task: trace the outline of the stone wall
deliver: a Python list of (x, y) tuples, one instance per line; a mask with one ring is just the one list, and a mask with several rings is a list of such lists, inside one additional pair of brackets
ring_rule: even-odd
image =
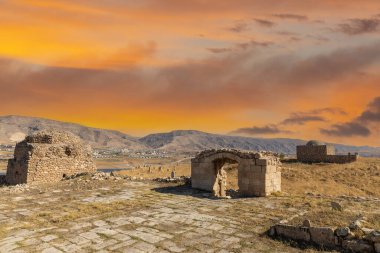
[(331, 163), (348, 163), (353, 162), (357, 160), (358, 156), (357, 154), (353, 155), (350, 154), (346, 155), (335, 155), (335, 147), (331, 145), (321, 145), (315, 146), (303, 145), (301, 146), (297, 146), (297, 159), (299, 162), (310, 163), (324, 163), (322, 162)]
[(336, 150), (332, 147), (327, 145), (311, 146), (304, 145), (302, 146), (297, 146), (297, 160), (301, 162), (314, 162), (314, 163), (327, 161), (326, 160), (326, 156), (329, 155), (334, 155)]
[(191, 171), (192, 187), (208, 191), (213, 191), (217, 178), (218, 172), (225, 163), (238, 163), (238, 179), (239, 193), (243, 196), (267, 196), (274, 192), (278, 192), (281, 191), (281, 164), (279, 158), (270, 153), (259, 153), (243, 152), (235, 150), (208, 150), (200, 153), (191, 161)]
[(90, 146), (85, 144), (76, 136), (70, 133), (64, 132), (40, 132), (30, 136), (26, 137), (25, 140), (17, 144), (15, 149), (14, 158), (9, 160), (7, 169), (6, 180), (8, 184), (39, 183), (57, 182), (65, 176), (69, 176), (81, 172), (96, 172), (96, 168), (92, 156), (92, 150)]
[(327, 155), (326, 160), (326, 162), (333, 163), (341, 164), (354, 162), (357, 161), (358, 157), (358, 154), (350, 154), (350, 153), (347, 155)]
[[(380, 233), (374, 230), (361, 238), (358, 236), (353, 236), (349, 228), (343, 228), (317, 227), (295, 226), (284, 224), (278, 224), (271, 227), (268, 234), (272, 237), (286, 239), (309, 244), (324, 249), (333, 249), (340, 250), (342, 249), (346, 252), (377, 253), (380, 249)], [(364, 232), (359, 234), (365, 234)]]

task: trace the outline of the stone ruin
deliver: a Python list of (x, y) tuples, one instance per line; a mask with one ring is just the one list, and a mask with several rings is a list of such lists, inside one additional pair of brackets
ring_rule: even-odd
[(304, 145), (297, 146), (297, 161), (305, 163), (339, 163), (339, 164), (355, 162), (358, 158), (358, 154), (352, 154), (348, 153), (347, 155), (336, 155), (336, 151), (334, 146), (313, 140)]
[(193, 188), (209, 191), (213, 193), (215, 197), (226, 197), (226, 189), (227, 175), (223, 167), (227, 164), (238, 163), (238, 177), (239, 195), (248, 197), (253, 196), (267, 196), (272, 193), (281, 191), (281, 163), (278, 157), (271, 153), (258, 153), (246, 152), (235, 150), (207, 150), (200, 153), (191, 160), (191, 182)]
[(14, 159), (9, 159), (6, 176), (6, 182), (12, 185), (30, 183), (42, 183), (55, 182), (59, 181), (63, 178), (77, 173), (88, 172), (92, 173), (97, 171), (92, 155), (92, 150), (90, 146), (83, 143), (80, 138), (68, 132), (52, 131), (43, 131), (26, 137), (25, 140), (17, 144), (14, 153)]

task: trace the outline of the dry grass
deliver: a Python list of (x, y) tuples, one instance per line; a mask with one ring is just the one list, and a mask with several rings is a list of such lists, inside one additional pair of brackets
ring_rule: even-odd
[(291, 194), (302, 195), (308, 192), (308, 193), (336, 196), (344, 195), (351, 196), (369, 196), (380, 197), (380, 158), (360, 158), (359, 161), (348, 164), (312, 164), (312, 165), (297, 163), (284, 164), (282, 174), (282, 190)]
[[(284, 163), (282, 171), (282, 188), (284, 192), (293, 195), (304, 195), (307, 193), (335, 196), (347, 195), (348, 196), (365, 196), (380, 197), (380, 158), (359, 158), (358, 162), (347, 164), (311, 164), (313, 165), (298, 163)], [(134, 169), (120, 172), (120, 174), (124, 175), (147, 178), (148, 179), (160, 177), (169, 177), (172, 170), (175, 168), (176, 176), (190, 176), (191, 172), (191, 166), (189, 161), (175, 165), (162, 165), (162, 171), (159, 170), (159, 166), (151, 166), (151, 169), (147, 168)], [(224, 167), (227, 173), (227, 179), (228, 189), (238, 190), (237, 179), (237, 171), (234, 165)]]
[(190, 176), (191, 172), (191, 167), (190, 162), (184, 162), (182, 163), (173, 163), (158, 165), (152, 165), (148, 167), (137, 168), (118, 172), (118, 174), (120, 174), (124, 176), (137, 177), (137, 178), (141, 177), (145, 179), (149, 179), (166, 177), (170, 177), (172, 171), (175, 171), (175, 175), (178, 176)]

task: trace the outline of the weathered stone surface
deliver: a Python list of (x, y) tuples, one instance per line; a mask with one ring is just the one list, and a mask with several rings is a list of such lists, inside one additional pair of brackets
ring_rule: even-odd
[(321, 162), (334, 163), (348, 163), (356, 161), (358, 157), (357, 153), (353, 155), (349, 153), (348, 155), (335, 155), (335, 146), (329, 145), (315, 141), (310, 141), (305, 145), (297, 146), (297, 160), (301, 162), (310, 163), (317, 163)]
[(349, 228), (353, 230), (357, 230), (361, 228), (362, 224), (361, 224), (360, 220), (357, 220), (353, 222), (349, 225)]
[(281, 224), (282, 225), (277, 225), (275, 226), (276, 234), (279, 236), (287, 238), (294, 240), (301, 241), (309, 242), (311, 238), (310, 236), (309, 229), (310, 228), (302, 227), (297, 227), (289, 225)]
[(347, 227), (339, 227), (341, 228), (337, 228), (335, 231), (335, 234), (339, 237), (343, 237), (343, 238), (348, 236), (350, 233), (350, 229)]
[(374, 249), (373, 245), (370, 244), (370, 243), (363, 241), (349, 240), (345, 240), (344, 242), (343, 240), (342, 246), (343, 248), (352, 252), (359, 253), (371, 253), (375, 252)]
[(380, 243), (380, 232), (378, 231), (374, 231), (372, 232), (368, 235), (365, 237), (370, 241), (376, 243)]
[(239, 193), (243, 196), (267, 196), (274, 192), (281, 191), (281, 163), (278, 157), (272, 153), (266, 152), (257, 153), (249, 152), (244, 152), (236, 150), (225, 150), (207, 150), (200, 153), (191, 161), (191, 173), (192, 187), (203, 190), (213, 192), (215, 196), (224, 197), (226, 189), (226, 181), (227, 179), (223, 170), (223, 166), (227, 163), (238, 163), (238, 179)]
[(312, 227), (308, 230), (310, 231), (311, 241), (315, 243), (320, 246), (325, 247), (335, 247), (335, 239), (334, 232), (331, 228), (317, 227)]
[(14, 158), (9, 160), (7, 169), (6, 180), (8, 184), (43, 183), (60, 181), (63, 177), (82, 172), (96, 172), (96, 167), (92, 157), (92, 151), (90, 146), (85, 144), (76, 136), (68, 132), (52, 131), (43, 131), (26, 137), (25, 140), (17, 144), (15, 149)]
[(380, 253), (380, 243), (375, 243), (374, 245), (375, 251), (376, 253)]
[(309, 220), (305, 220), (302, 225), (304, 227), (311, 227), (311, 221)]

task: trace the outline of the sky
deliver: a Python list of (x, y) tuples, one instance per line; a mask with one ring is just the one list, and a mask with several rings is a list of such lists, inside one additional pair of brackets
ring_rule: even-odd
[(180, 129), (192, 129), (215, 133), (271, 138), (289, 138), (312, 139), (349, 144), (380, 146), (380, 2), (376, 0), (285, 0), (194, 0), (190, 1), (166, 0), (109, 0), (105, 1), (51, 0), (0, 0), (0, 115), (25, 115), (78, 123), (94, 127), (118, 130), (137, 136)]

